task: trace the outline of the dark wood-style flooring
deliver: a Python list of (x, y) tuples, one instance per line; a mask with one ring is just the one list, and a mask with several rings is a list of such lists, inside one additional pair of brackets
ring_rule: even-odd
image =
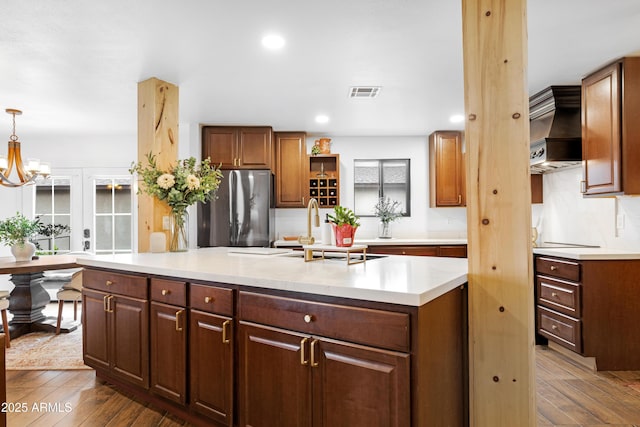
[[(94, 371), (8, 371), (7, 376), (7, 402), (15, 405), (23, 403), (27, 411), (22, 412), (10, 411), (7, 418), (8, 426), (118, 426), (177, 426), (188, 425), (181, 420), (153, 407), (118, 392), (108, 384), (96, 379)], [(536, 350), (538, 426), (575, 427), (623, 427), (640, 426), (640, 371), (610, 372), (594, 372), (555, 351), (539, 346)]]

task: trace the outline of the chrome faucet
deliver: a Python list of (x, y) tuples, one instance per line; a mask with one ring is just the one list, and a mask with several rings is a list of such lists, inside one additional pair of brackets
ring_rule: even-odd
[[(312, 208), (316, 209), (315, 210), (315, 227), (320, 227), (319, 210), (318, 201), (314, 198), (310, 198), (307, 208), (307, 236), (301, 236), (298, 238), (298, 242), (304, 245), (310, 245), (314, 244), (315, 240), (313, 236), (312, 237), (311, 214)], [(304, 249), (304, 257), (305, 261), (309, 261), (313, 260), (313, 249)]]

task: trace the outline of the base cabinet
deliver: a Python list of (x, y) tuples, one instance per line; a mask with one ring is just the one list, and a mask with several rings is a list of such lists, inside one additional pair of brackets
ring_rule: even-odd
[(234, 367), (233, 358), (233, 334), (231, 318), (191, 309), (190, 314), (189, 334), (190, 338), (190, 355), (189, 359), (190, 375), (190, 406), (195, 412), (217, 421), (222, 425), (233, 426), (233, 371)]
[(239, 353), (240, 365), (239, 385), (240, 389), (240, 426), (272, 425), (283, 426), (349, 426), (364, 425), (405, 426), (410, 424), (410, 355), (394, 352), (262, 326), (241, 322), (239, 327), (240, 345)]
[(149, 388), (149, 352), (148, 348), (149, 338), (148, 322), (149, 316), (149, 301), (87, 289), (83, 289), (83, 326), (84, 360), (87, 365), (97, 369), (101, 369), (120, 380), (145, 389)]
[(187, 342), (186, 310), (181, 307), (152, 302), (151, 309), (151, 392), (180, 404), (186, 404), (186, 380), (187, 372), (186, 368)]

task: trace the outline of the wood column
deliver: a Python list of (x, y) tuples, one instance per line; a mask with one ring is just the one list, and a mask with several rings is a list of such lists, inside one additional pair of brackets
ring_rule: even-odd
[[(138, 160), (145, 162), (147, 153), (151, 152), (156, 155), (158, 167), (165, 168), (177, 161), (178, 151), (178, 87), (170, 83), (155, 78), (151, 78), (138, 83)], [(148, 252), (150, 244), (150, 233), (158, 231), (165, 231), (167, 235), (167, 244), (169, 241), (168, 230), (162, 229), (163, 217), (170, 215), (170, 209), (167, 204), (147, 195), (141, 194), (138, 197), (138, 252)]]
[(529, 120), (526, 72), (527, 54), (526, 0), (462, 0), (464, 76), (465, 92), (467, 168), (467, 199), (469, 280), (470, 425), (480, 427), (536, 426), (532, 253), (530, 235), (531, 220), (529, 164)]

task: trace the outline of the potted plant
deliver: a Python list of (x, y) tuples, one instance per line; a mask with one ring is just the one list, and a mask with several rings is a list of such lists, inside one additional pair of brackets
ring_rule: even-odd
[(29, 238), (36, 234), (40, 227), (39, 219), (31, 220), (17, 212), (16, 215), (0, 222), (0, 241), (6, 245), (11, 247), (11, 252), (17, 261), (31, 261), (35, 251), (35, 245), (29, 241)]
[(336, 246), (341, 247), (349, 247), (353, 245), (354, 237), (356, 229), (359, 227), (359, 219), (351, 209), (340, 206), (334, 206), (334, 213), (328, 215), (329, 220), (331, 223), (336, 239)]
[(380, 222), (378, 234), (379, 238), (391, 238), (391, 230), (390, 223), (402, 216), (402, 213), (397, 210), (400, 208), (400, 202), (393, 200), (388, 197), (380, 197), (374, 208), (375, 216), (379, 218)]

